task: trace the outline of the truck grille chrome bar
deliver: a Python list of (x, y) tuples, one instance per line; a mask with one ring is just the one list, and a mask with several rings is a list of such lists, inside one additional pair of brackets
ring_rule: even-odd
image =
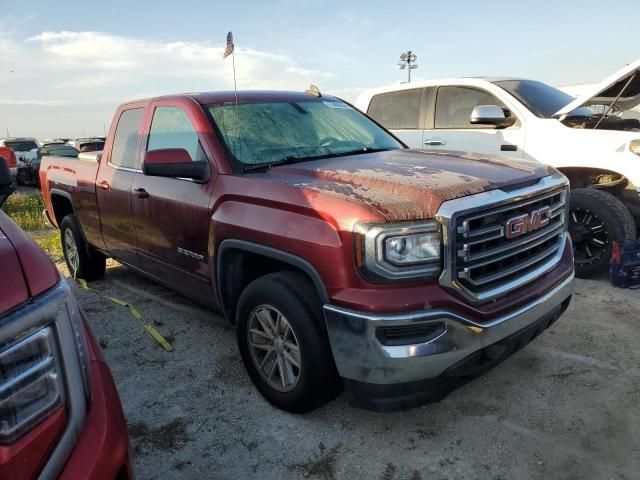
[(456, 291), (472, 302), (482, 302), (495, 299), (530, 282), (552, 269), (560, 261), (566, 240), (566, 218), (568, 202), (568, 182), (562, 175), (544, 177), (535, 185), (511, 191), (495, 190), (442, 203), (437, 219), (445, 226), (445, 268), (440, 278), (440, 284)]

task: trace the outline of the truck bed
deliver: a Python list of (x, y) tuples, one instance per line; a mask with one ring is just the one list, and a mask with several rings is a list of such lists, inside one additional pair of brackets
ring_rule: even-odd
[[(65, 214), (56, 214), (59, 218), (49, 214), (49, 221), (58, 227), (64, 215), (71, 213), (76, 214), (85, 234), (100, 235), (100, 221), (96, 199), (96, 179), (99, 165), (96, 154), (101, 152), (84, 153), (77, 159), (65, 157), (51, 156), (42, 157), (40, 169), (40, 181), (42, 194), (47, 212), (61, 211)], [(53, 201), (68, 202), (68, 208), (53, 210), (52, 205)]]

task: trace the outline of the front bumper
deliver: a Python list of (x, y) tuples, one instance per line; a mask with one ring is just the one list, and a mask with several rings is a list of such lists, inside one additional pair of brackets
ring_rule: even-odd
[(91, 479), (100, 480), (124, 480), (133, 478), (133, 471), (129, 455), (129, 448), (127, 428), (118, 393), (108, 366), (102, 360), (93, 360), (91, 364), (91, 374), (92, 384), (91, 401), (86, 419), (73, 451), (60, 475), (59, 480)]
[[(441, 398), (459, 383), (448, 381), (454, 368), (456, 378), (471, 378), (491, 367), (535, 337), (522, 333), (532, 330), (536, 335), (558, 318), (567, 307), (572, 294), (574, 278), (572, 274), (554, 288), (531, 303), (510, 313), (487, 322), (480, 323), (450, 310), (442, 309), (390, 315), (364, 313), (329, 305), (323, 306), (328, 334), (334, 358), (339, 374), (345, 379), (351, 403), (366, 408), (385, 411), (411, 407)], [(435, 335), (424, 342), (398, 345), (383, 344), (376, 332), (381, 328), (424, 325), (432, 324)], [(491, 347), (510, 339), (509, 343), (491, 351)], [(477, 357), (478, 361), (473, 369), (469, 360)], [(452, 388), (441, 388), (445, 383)]]

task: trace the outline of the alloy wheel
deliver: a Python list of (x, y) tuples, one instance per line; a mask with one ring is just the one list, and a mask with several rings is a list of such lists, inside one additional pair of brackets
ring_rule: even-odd
[(570, 215), (569, 229), (572, 239), (574, 247), (575, 264), (590, 264), (598, 260), (608, 251), (609, 239), (609, 233), (607, 227), (600, 217), (594, 213), (588, 210), (584, 210), (578, 207), (571, 210)]
[(78, 253), (78, 248), (75, 239), (71, 230), (67, 229), (64, 234), (64, 239), (65, 251), (67, 255), (67, 259), (74, 275), (78, 270), (80, 261)]
[(248, 325), (247, 336), (251, 359), (263, 379), (267, 382), (269, 386), (280, 392), (288, 392), (295, 388), (300, 378), (301, 370), (301, 360), (299, 342), (290, 324), (284, 315), (277, 309), (269, 305), (260, 305), (253, 310), (250, 316)]

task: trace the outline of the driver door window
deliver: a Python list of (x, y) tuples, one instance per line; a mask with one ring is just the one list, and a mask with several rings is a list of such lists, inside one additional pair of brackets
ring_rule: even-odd
[(181, 148), (187, 151), (190, 155), (192, 161), (201, 160), (205, 160), (203, 152), (196, 132), (190, 120), (187, 115), (182, 109), (175, 107), (157, 107), (154, 112), (147, 145), (147, 151), (172, 148)]
[(495, 105), (502, 108), (507, 118), (514, 115), (502, 101), (493, 94), (478, 88), (458, 86), (443, 86), (438, 88), (435, 103), (434, 128), (425, 131), (424, 140), (425, 150), (442, 150), (459, 151), (479, 154), (502, 155), (512, 157), (522, 157), (524, 145), (524, 132), (518, 121), (511, 127), (498, 129), (491, 125), (471, 124), (470, 119), (473, 109), (478, 106)]
[(476, 106), (492, 105), (496, 105), (504, 109), (507, 118), (512, 115), (505, 105), (497, 98), (487, 92), (477, 89), (464, 87), (451, 86), (447, 87), (440, 87), (437, 94), (435, 118), (435, 129), (482, 129), (493, 128), (486, 125), (470, 124), (470, 117), (473, 110)]

